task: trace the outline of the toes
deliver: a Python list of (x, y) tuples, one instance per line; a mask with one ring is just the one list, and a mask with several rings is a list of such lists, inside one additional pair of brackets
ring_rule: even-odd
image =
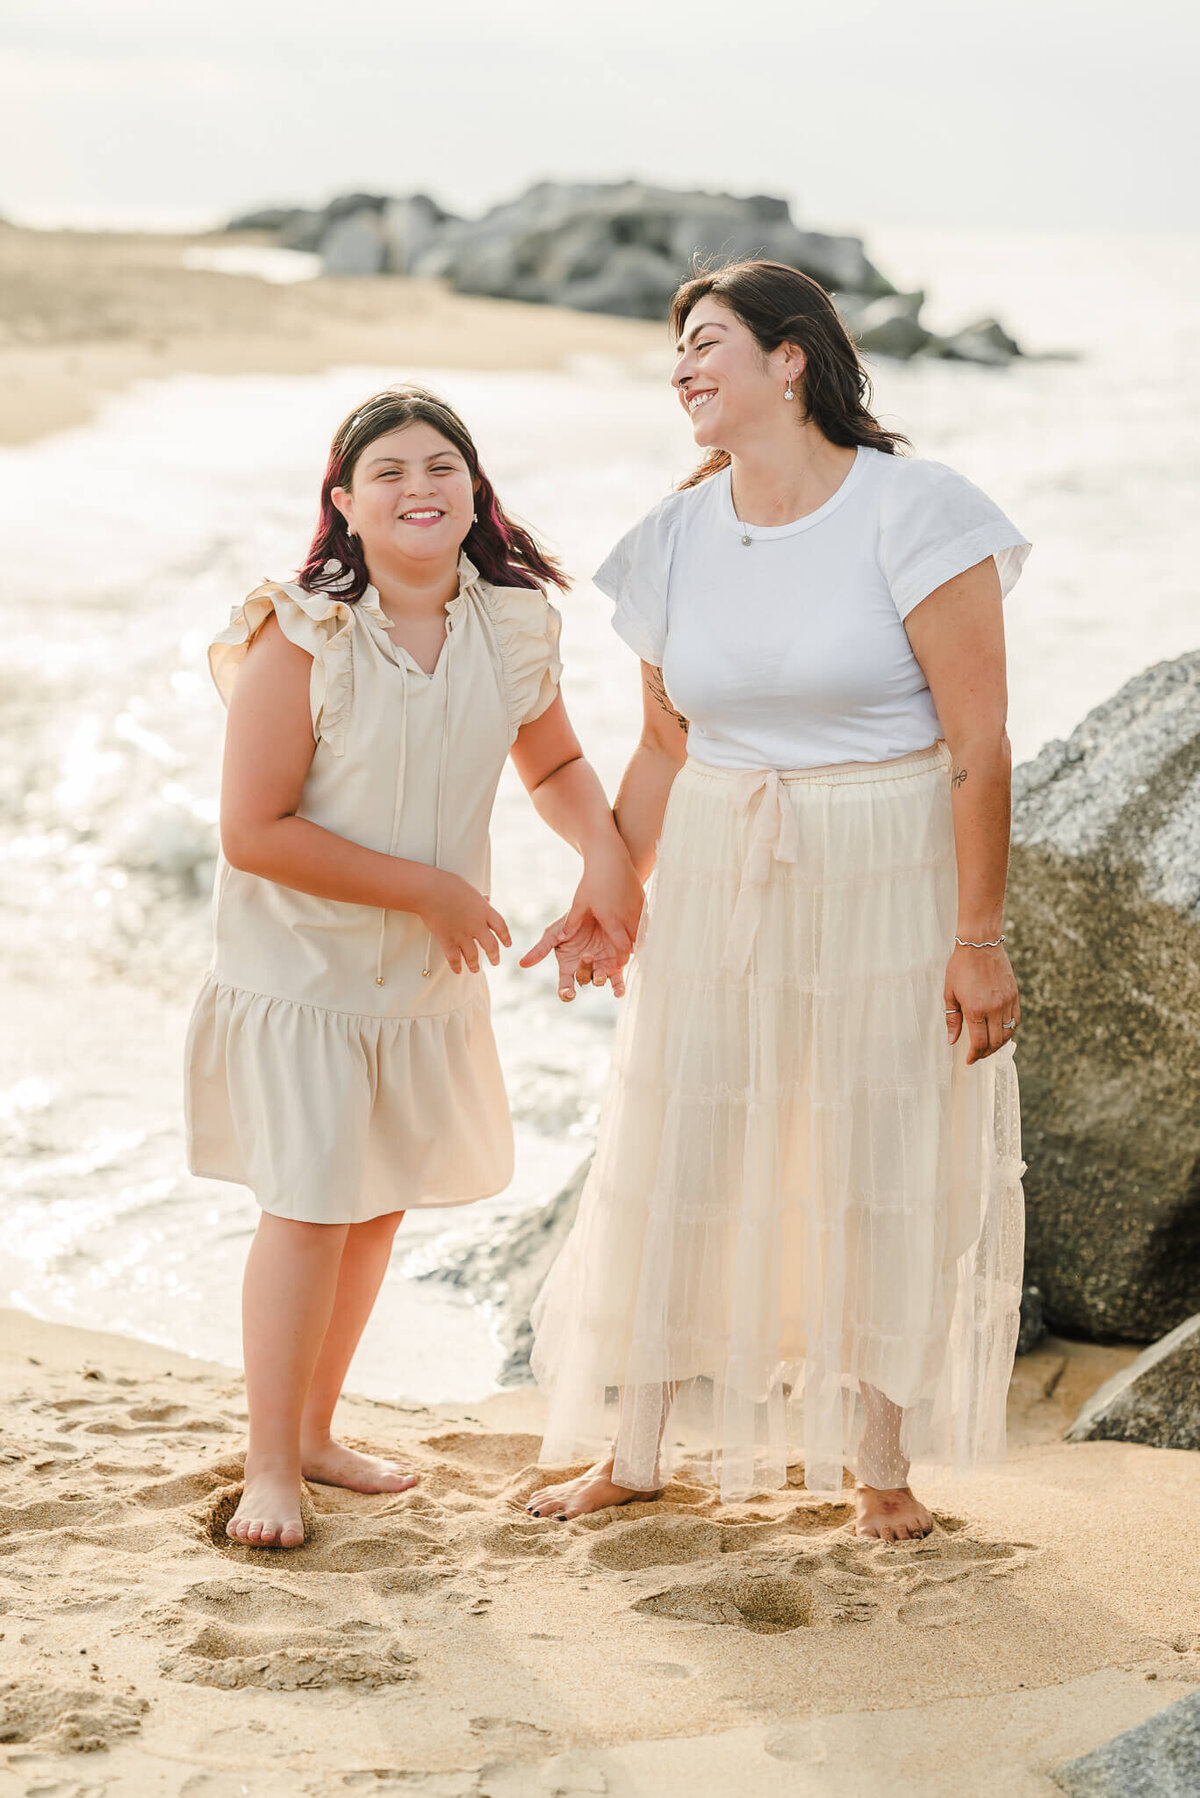
[(296, 1547), (302, 1545), (304, 1540), (303, 1526), (299, 1520), (290, 1520), (282, 1526), (279, 1539), (279, 1545), (283, 1547)]

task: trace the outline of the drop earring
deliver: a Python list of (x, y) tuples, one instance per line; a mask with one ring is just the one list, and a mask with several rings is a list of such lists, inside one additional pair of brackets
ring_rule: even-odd
[(788, 384), (783, 397), (787, 401), (793, 401), (795, 397), (793, 389), (791, 372), (789, 370), (789, 375)]

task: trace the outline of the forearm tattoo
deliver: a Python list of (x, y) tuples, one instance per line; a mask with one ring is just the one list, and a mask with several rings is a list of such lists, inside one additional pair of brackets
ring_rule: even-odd
[(967, 778), (967, 771), (963, 768), (956, 767), (952, 769), (951, 777), (951, 783), (953, 787), (958, 788), (964, 783)]
[(666, 691), (661, 670), (657, 668), (651, 668), (647, 677), (649, 691), (656, 702), (678, 725), (682, 731), (687, 732), (689, 728), (689, 720), (678, 712), (672, 704)]

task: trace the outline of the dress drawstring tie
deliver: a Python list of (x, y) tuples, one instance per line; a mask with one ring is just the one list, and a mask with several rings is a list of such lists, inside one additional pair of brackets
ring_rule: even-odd
[(734, 790), (735, 805), (746, 814), (761, 795), (750, 820), (746, 847), (741, 867), (739, 889), (727, 933), (721, 971), (742, 975), (748, 966), (761, 917), (765, 890), (773, 861), (792, 863), (798, 860), (798, 838), (795, 817), (785, 795), (783, 780), (775, 770), (749, 771), (736, 782)]
[[(439, 868), (442, 843), (443, 799), (449, 739), (450, 695), (450, 639), (453, 627), (452, 620), (447, 619), (445, 644), (442, 653), (445, 663), (445, 691), (435, 804), (435, 841), (433, 865)], [(407, 769), (409, 688), (409, 673), (401, 663), (403, 700), (402, 704), (401, 741), (388, 853), (395, 854), (405, 793)], [(380, 912), (375, 979), (377, 987), (385, 984), (383, 968), (388, 911), (384, 908)], [(422, 979), (430, 978), (434, 933), (427, 931), (422, 970)]]

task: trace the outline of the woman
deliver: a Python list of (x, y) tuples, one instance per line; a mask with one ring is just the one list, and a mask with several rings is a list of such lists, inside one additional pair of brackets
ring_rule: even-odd
[[(645, 725), (616, 802), (617, 826), (643, 879), (657, 862), (595, 1161), (573, 1231), (536, 1305), (534, 1373), (551, 1395), (543, 1465), (600, 1457), (586, 1474), (533, 1495), (531, 1513), (562, 1518), (657, 1493), (667, 1474), (666, 1422), (683, 1396), (717, 1457), (723, 1498), (786, 1484), (790, 1441), (799, 1444), (810, 1491), (835, 1494), (854, 1470), (857, 1532), (896, 1541), (927, 1535), (933, 1522), (907, 1483), (912, 1458), (946, 1460), (960, 1468), (1003, 1454), (1005, 1400), (1017, 1330), (1023, 1233), (1014, 1037), (1021, 1011), (1002, 935), (1010, 788), (1002, 607), (1030, 546), (988, 498), (948, 468), (898, 455), (901, 439), (871, 416), (868, 380), (827, 293), (793, 268), (752, 260), (687, 282), (674, 299), (675, 389), (706, 455), (697, 471), (617, 544), (595, 581), (616, 603), (615, 628), (641, 659)], [(587, 949), (546, 933), (566, 964)]]

